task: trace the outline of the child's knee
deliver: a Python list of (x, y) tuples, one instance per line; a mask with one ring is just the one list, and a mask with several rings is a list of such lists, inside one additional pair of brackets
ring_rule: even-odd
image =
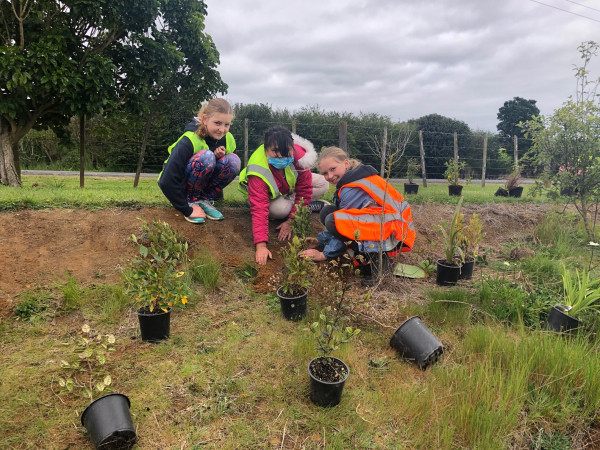
[(276, 199), (271, 201), (269, 207), (269, 219), (284, 219), (288, 217), (290, 213), (293, 206), (293, 202), (282, 196)]

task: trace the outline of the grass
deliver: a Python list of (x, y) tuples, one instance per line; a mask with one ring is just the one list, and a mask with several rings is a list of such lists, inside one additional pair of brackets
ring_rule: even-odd
[[(543, 331), (544, 313), (561, 292), (557, 269), (563, 259), (579, 265), (589, 261), (586, 249), (576, 245), (578, 229), (558, 226), (559, 219), (550, 217), (538, 227), (536, 242), (529, 243), (537, 255), (516, 264), (492, 266), (481, 278), (461, 287), (424, 290), (427, 301), (421, 304), (406, 301), (405, 294), (395, 294), (401, 316), (418, 315), (446, 347), (441, 360), (425, 371), (402, 359), (388, 346), (393, 329), (368, 320), (356, 320), (362, 332), (337, 353), (351, 369), (339, 407), (317, 408), (309, 401), (307, 363), (315, 356), (314, 339), (306, 325), (317, 316), (318, 292), (310, 292), (308, 318), (300, 323), (283, 320), (276, 296), (255, 294), (248, 287), (256, 272), (251, 264), (234, 272), (220, 266), (210, 254), (201, 254), (189, 265), (187, 280), (194, 292), (186, 309), (177, 308), (172, 312), (171, 338), (159, 344), (142, 343), (133, 307), (120, 284), (81, 285), (68, 275), (62, 283), (21, 293), (15, 315), (0, 322), (0, 399), (0, 448), (91, 448), (87, 436), (82, 433), (79, 417), (87, 403), (58, 393), (56, 378), (76, 330), (84, 323), (117, 336), (116, 351), (107, 362), (115, 391), (125, 393), (131, 400), (131, 410), (141, 448), (509, 448), (567, 448), (584, 444), (578, 430), (587, 430), (595, 423), (600, 405), (600, 363), (597, 316), (587, 317), (584, 331), (570, 338)], [(115, 202), (167, 205), (153, 180), (141, 180), (139, 191), (120, 180), (87, 180), (84, 192), (70, 180), (37, 183), (48, 185), (44, 188), (2, 189), (0, 209), (7, 210), (29, 204), (35, 207), (102, 207)], [(448, 201), (446, 187), (432, 185), (415, 201)], [(476, 186), (465, 186), (465, 201), (496, 201), (491, 195), (485, 200)], [(230, 185), (225, 194), (228, 203), (240, 201)]]
[[(96, 176), (86, 176), (84, 184), (84, 189), (80, 188), (79, 176), (34, 176), (22, 176), (23, 188), (16, 189), (0, 185), (0, 212), (22, 209), (42, 209), (51, 206), (55, 208), (78, 208), (95, 209), (111, 207), (136, 208), (144, 206), (169, 206), (168, 202), (160, 190), (155, 178), (140, 178), (137, 189), (133, 187), (133, 179), (123, 178), (108, 178)], [(493, 197), (498, 185), (489, 183), (484, 187), (472, 183), (463, 187), (464, 203), (482, 203), (493, 202), (504, 203), (527, 202), (541, 203), (551, 201), (544, 197), (532, 197), (528, 195), (531, 186), (525, 186), (522, 198)], [(449, 197), (446, 183), (429, 183), (428, 188), (420, 187), (419, 194), (406, 197), (411, 203), (416, 204), (432, 202), (449, 204), (456, 203), (457, 197)], [(235, 182), (227, 186), (224, 192), (226, 204), (235, 205), (243, 204), (245, 200)], [(333, 185), (323, 198), (332, 198), (334, 190)], [(394, 184), (399, 192), (403, 192), (402, 184)]]

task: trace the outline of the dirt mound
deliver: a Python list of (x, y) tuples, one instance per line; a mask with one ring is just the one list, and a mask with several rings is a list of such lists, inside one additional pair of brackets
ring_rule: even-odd
[[(137, 248), (128, 238), (141, 232), (141, 219), (151, 223), (154, 219), (166, 221), (175, 229), (182, 232), (189, 241), (192, 255), (205, 249), (219, 259), (230, 272), (249, 263), (254, 265), (254, 247), (252, 238), (250, 214), (248, 208), (222, 208), (226, 220), (196, 225), (184, 221), (180, 213), (171, 208), (146, 208), (137, 210), (113, 208), (99, 211), (56, 209), (38, 211), (28, 210), (0, 214), (0, 316), (10, 315), (17, 294), (36, 286), (46, 286), (65, 279), (67, 273), (83, 284), (117, 282), (120, 271), (137, 252)], [(501, 242), (515, 242), (527, 238), (548, 209), (548, 205), (516, 204), (489, 204), (485, 205), (465, 205), (462, 209), (466, 216), (476, 212), (480, 214), (484, 230), (487, 234), (481, 245), (497, 252)], [(436, 259), (442, 256), (441, 237), (436, 227), (443, 220), (451, 219), (454, 209), (454, 205), (425, 204), (412, 207), (417, 236), (413, 252), (400, 256), (402, 262), (417, 263), (426, 258)], [(275, 225), (271, 223), (270, 234), (271, 239), (270, 248), (275, 259), (259, 269), (254, 288), (261, 293), (273, 291), (268, 283), (272, 275), (282, 268)], [(315, 233), (322, 229), (315, 213), (313, 219)]]

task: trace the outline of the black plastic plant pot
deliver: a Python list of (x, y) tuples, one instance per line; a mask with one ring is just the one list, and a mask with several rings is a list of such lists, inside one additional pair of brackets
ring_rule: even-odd
[(473, 271), (474, 267), (475, 259), (471, 257), (467, 257), (466, 259), (465, 257), (465, 261), (460, 267), (460, 272), (459, 279), (469, 280), (472, 279)]
[(548, 316), (546, 325), (547, 329), (557, 332), (570, 333), (575, 331), (578, 327), (580, 322), (577, 318), (570, 316), (563, 311), (563, 308), (560, 304), (556, 306), (552, 307)]
[(157, 313), (149, 313), (139, 309), (136, 311), (139, 321), (142, 341), (156, 343), (168, 339), (170, 335), (170, 309), (166, 312), (161, 310)]
[(451, 286), (456, 285), (459, 279), (461, 272), (461, 266), (448, 264), (445, 259), (437, 260), (436, 277), (436, 283), (441, 286)]
[(277, 294), (279, 298), (282, 312), (284, 317), (288, 320), (293, 321), (299, 321), (306, 315), (307, 305), (307, 291), (305, 288), (302, 294), (295, 295), (291, 294), (285, 294), (282, 287), (277, 290)]
[(521, 186), (508, 190), (508, 196), (511, 197), (520, 198), (522, 194), (523, 190), (523, 187)]
[(412, 361), (422, 370), (435, 363), (443, 353), (443, 348), (441, 343), (429, 329), (424, 325), (419, 316), (413, 316), (400, 325), (393, 335), (390, 341), (390, 346), (398, 351), (402, 357)]
[(418, 184), (404, 183), (404, 193), (407, 194), (418, 194), (419, 185)]
[(136, 435), (130, 412), (130, 402), (128, 397), (122, 394), (114, 393), (99, 398), (90, 404), (83, 412), (81, 418), (81, 422), (87, 431), (95, 448), (104, 450), (129, 449), (136, 443)]
[(509, 191), (503, 188), (498, 188), (494, 195), (495, 196), (508, 197), (509, 193)]
[(460, 196), (462, 192), (463, 186), (461, 185), (448, 185), (448, 189), (450, 197), (451, 196)]
[[(340, 359), (333, 357), (317, 357), (310, 361), (308, 365), (308, 371), (310, 378), (310, 399), (315, 405), (325, 407), (331, 407), (340, 403), (344, 385), (349, 376), (349, 370), (347, 365)], [(338, 381), (323, 381), (317, 375), (322, 367), (326, 366), (339, 375)]]

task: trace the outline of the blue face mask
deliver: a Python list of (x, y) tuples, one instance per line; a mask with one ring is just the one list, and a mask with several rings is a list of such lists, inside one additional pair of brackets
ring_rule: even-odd
[(289, 157), (275, 158), (268, 158), (268, 163), (277, 169), (283, 169), (289, 166), (294, 161), (294, 157), (292, 156), (287, 156)]

